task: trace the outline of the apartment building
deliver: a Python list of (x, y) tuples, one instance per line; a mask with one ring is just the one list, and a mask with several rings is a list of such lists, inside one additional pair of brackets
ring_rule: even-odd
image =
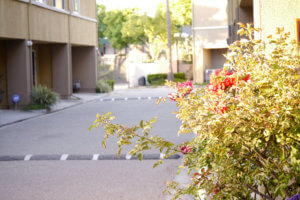
[(225, 54), (227, 50), (227, 45), (241, 38), (236, 33), (239, 28), (237, 22), (248, 23), (252, 23), (256, 28), (260, 28), (262, 30), (260, 34), (255, 36), (264, 39), (269, 35), (276, 33), (276, 27), (284, 27), (285, 32), (290, 32), (292, 38), (297, 39), (298, 43), (300, 43), (300, 0), (215, 0), (208, 1), (204, 0), (193, 0), (193, 13), (194, 59), (194, 82), (205, 82), (209, 74), (213, 69), (217, 69), (222, 67), (225, 61), (223, 54)]
[(98, 43), (97, 32), (97, 21), (96, 0), (0, 0), (0, 107), (5, 108), (13, 105), (12, 96), (17, 93), (20, 97), (19, 105), (28, 105), (31, 101), (31, 92), (34, 85), (41, 84), (53, 89), (56, 92), (60, 94), (61, 98), (69, 98), (72, 93), (72, 85), (74, 81), (79, 81), (81, 85), (81, 91), (94, 91), (96, 86), (97, 78), (97, 47)]
[(229, 32), (229, 42), (239, 39), (236, 33), (238, 28), (237, 22), (249, 23), (253, 23), (256, 28), (260, 28), (262, 30), (260, 34), (256, 36), (264, 40), (268, 35), (275, 34), (276, 30), (276, 27), (284, 27), (285, 32), (290, 32), (292, 38), (296, 39), (300, 42), (299, 36), (300, 38), (299, 30), (300, 32), (300, 0), (284, 0), (286, 1), (278, 0), (229, 0), (229, 8), (228, 12), (229, 18), (229, 27), (233, 30)]
[(212, 69), (217, 69), (222, 68), (226, 58), (222, 55), (226, 54), (228, 47), (227, 43), (228, 33), (228, 20), (227, 7), (228, 3), (227, 0), (192, 0), (193, 16), (193, 23), (192, 27), (193, 37), (193, 64), (194, 82), (199, 83), (206, 81), (210, 74)]

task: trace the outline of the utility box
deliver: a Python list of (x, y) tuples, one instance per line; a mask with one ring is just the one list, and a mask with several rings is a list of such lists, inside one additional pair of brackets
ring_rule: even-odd
[(145, 86), (146, 84), (146, 78), (143, 76), (139, 78), (138, 81), (138, 85), (141, 86)]

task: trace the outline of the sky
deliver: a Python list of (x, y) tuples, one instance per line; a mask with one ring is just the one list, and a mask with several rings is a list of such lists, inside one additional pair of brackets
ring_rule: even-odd
[(163, 2), (164, 4), (165, 0), (97, 0), (97, 1), (98, 4), (102, 4), (106, 6), (107, 10), (117, 9), (132, 8), (139, 8), (141, 14), (146, 12), (149, 16), (154, 16), (156, 9), (159, 3)]

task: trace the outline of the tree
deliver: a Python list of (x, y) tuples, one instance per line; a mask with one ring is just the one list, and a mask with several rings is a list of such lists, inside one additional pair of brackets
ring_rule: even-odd
[[(147, 45), (147, 47), (150, 43), (153, 48), (155, 58), (157, 58), (159, 54), (163, 49), (167, 49), (168, 40), (167, 25), (167, 19), (166, 17), (167, 13), (166, 4), (163, 3), (158, 6), (154, 17), (150, 17), (146, 15), (142, 15), (138, 14), (138, 9), (131, 9), (106, 11), (105, 6), (101, 5), (98, 6), (98, 32), (99, 38), (103, 38), (107, 37), (112, 47), (120, 50), (132, 44), (138, 44)], [(170, 6), (171, 28), (171, 33), (179, 32), (179, 28), (184, 25), (191, 25), (191, 0), (176, 0), (171, 2)], [(173, 35), (171, 35), (171, 43), (173, 43)]]
[(119, 50), (123, 49), (127, 47), (134, 42), (135, 39), (127, 36), (123, 36), (122, 31), (124, 25), (128, 20), (130, 16), (134, 13), (134, 9), (126, 9), (122, 11), (120, 10), (115, 10), (107, 12), (103, 21), (106, 26), (106, 28), (104, 32), (104, 34), (108, 39), (112, 47), (113, 47)]
[(172, 45), (171, 38), (172, 40), (171, 33), (171, 23), (169, 5), (169, 0), (166, 0), (166, 7), (167, 13), (166, 11), (167, 23), (167, 27), (168, 39), (169, 59), (169, 70), (170, 70), (168, 74), (168, 79), (169, 81), (173, 81), (174, 79), (173, 69), (172, 64)]
[(191, 26), (192, 24), (192, 7), (191, 0), (172, 0), (170, 4), (170, 9), (172, 13), (172, 21), (177, 24), (175, 25), (184, 26)]
[(128, 18), (126, 22), (124, 22), (122, 30), (122, 36), (125, 37), (132, 38), (132, 43), (135, 44), (145, 44), (148, 42), (148, 38), (146, 34), (146, 30), (148, 25), (150, 22), (150, 17), (145, 14), (144, 15), (140, 15), (136, 12), (133, 12)]
[(106, 28), (107, 25), (103, 21), (106, 15), (106, 7), (103, 5), (97, 5), (97, 13), (98, 17), (97, 15), (98, 21), (98, 38), (103, 38), (105, 37), (104, 32)]

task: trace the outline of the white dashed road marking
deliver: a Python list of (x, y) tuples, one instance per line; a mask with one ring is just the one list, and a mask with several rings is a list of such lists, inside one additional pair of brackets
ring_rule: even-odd
[(69, 155), (67, 154), (63, 154), (60, 159), (62, 161), (68, 160), (67, 159)]
[(130, 160), (132, 156), (130, 154), (126, 154), (126, 158), (125, 156), (126, 160)]
[(99, 156), (99, 154), (94, 154), (92, 160), (95, 160), (93, 161), (98, 160)]
[(24, 161), (29, 161), (31, 159), (32, 155), (29, 154), (24, 157)]

